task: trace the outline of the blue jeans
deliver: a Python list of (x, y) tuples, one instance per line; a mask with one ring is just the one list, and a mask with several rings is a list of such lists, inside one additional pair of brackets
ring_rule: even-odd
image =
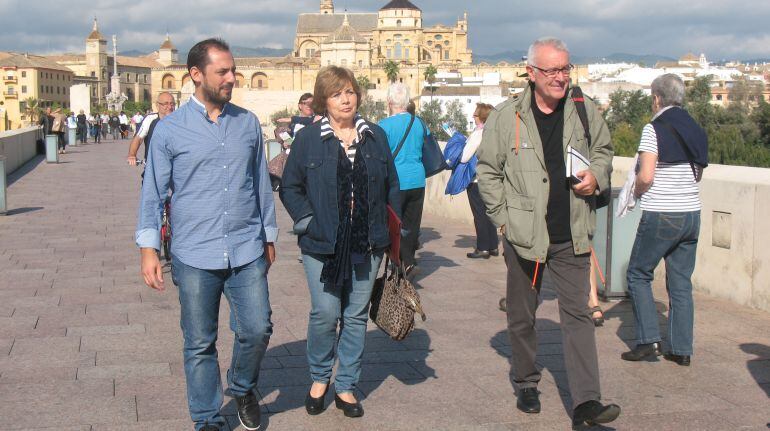
[(629, 292), (632, 299), (636, 323), (637, 338), (640, 345), (661, 341), (656, 309), (652, 291), (652, 284), (655, 269), (661, 259), (665, 259), (666, 275), (666, 285), (669, 297), (668, 338), (671, 353), (679, 355), (692, 355), (694, 314), (691, 277), (695, 266), (697, 245), (700, 226), (700, 211), (686, 212), (659, 212), (643, 211), (631, 255), (627, 272), (627, 280)]
[(231, 364), (227, 374), (228, 386), (233, 396), (243, 396), (256, 390), (259, 370), (272, 333), (271, 312), (269, 300), (265, 257), (261, 256), (254, 261), (241, 267), (222, 270), (203, 270), (186, 265), (174, 256), (172, 260), (172, 275), (174, 283), (178, 286), (181, 309), (181, 327), (184, 338), (184, 362), (189, 412), (197, 430), (210, 423), (225, 428), (225, 419), (219, 412), (223, 402), (222, 386), (216, 346), (220, 300), (223, 292), (230, 305), (230, 327), (235, 335)]
[[(352, 280), (341, 289), (326, 285), (320, 281), (323, 262), (318, 255), (303, 253), (303, 261), (311, 297), (311, 309), (309, 319), (307, 339), (307, 356), (311, 377), (314, 382), (329, 384), (332, 374), (332, 369), (335, 361), (334, 346), (337, 340), (337, 357), (339, 364), (335, 378), (335, 391), (339, 393), (352, 392), (359, 380), (368, 318), (369, 301), (382, 258), (382, 253), (371, 256), (370, 262), (354, 265)], [(338, 323), (341, 319), (338, 336), (337, 332)]]

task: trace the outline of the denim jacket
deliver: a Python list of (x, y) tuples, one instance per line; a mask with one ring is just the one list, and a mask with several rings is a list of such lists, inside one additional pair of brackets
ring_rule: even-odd
[[(339, 222), (337, 183), (337, 171), (340, 141), (335, 137), (322, 138), (320, 121), (304, 128), (297, 133), (284, 169), (280, 191), (280, 198), (295, 223), (294, 228), (299, 237), (299, 246), (305, 253), (333, 254)], [(398, 177), (385, 133), (380, 127), (372, 123), (367, 123), (372, 133), (364, 133), (358, 149), (365, 158), (366, 168), (369, 179), (369, 242), (371, 250), (382, 250), (390, 244), (387, 220), (387, 205), (391, 206), (400, 217), (399, 184)]]

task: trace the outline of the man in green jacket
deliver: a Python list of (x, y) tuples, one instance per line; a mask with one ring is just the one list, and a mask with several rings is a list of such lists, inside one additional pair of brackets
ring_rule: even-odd
[[(558, 39), (540, 38), (529, 47), (527, 70), (531, 84), (520, 94), (498, 106), (489, 116), (478, 152), (479, 189), (491, 219), (504, 235), (504, 251), (507, 268), (507, 290), (506, 301), (508, 330), (513, 352), (511, 374), (517, 390), (517, 408), (528, 413), (539, 413), (541, 408), (537, 388), (541, 375), (535, 364), (537, 339), (535, 317), (543, 270), (549, 268), (559, 303), (565, 365), (573, 404), (573, 427), (611, 422), (620, 414), (619, 405), (601, 405), (598, 363), (594, 330), (588, 307), (590, 255), (591, 239), (595, 226), (596, 195), (609, 187), (613, 153), (609, 131), (594, 103), (590, 99), (585, 100), (591, 140), (587, 140), (574, 102), (570, 96), (570, 73), (573, 68), (566, 45)], [(568, 146), (589, 160), (590, 166), (572, 175), (567, 175)]]

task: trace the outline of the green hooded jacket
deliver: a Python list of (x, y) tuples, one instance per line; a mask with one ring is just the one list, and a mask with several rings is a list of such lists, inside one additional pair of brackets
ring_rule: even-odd
[[(479, 190), (487, 208), (487, 213), (496, 226), (505, 226), (505, 237), (514, 247), (518, 255), (527, 260), (545, 262), (550, 241), (546, 223), (546, 212), (549, 194), (549, 177), (546, 168), (543, 147), (531, 108), (532, 89), (529, 85), (524, 91), (499, 105), (490, 114), (484, 128), (482, 142), (477, 152), (478, 160), (477, 170)], [(563, 145), (566, 165), (567, 144), (588, 158), (590, 162), (590, 170), (596, 178), (598, 186), (597, 193), (610, 187), (613, 152), (610, 134), (606, 124), (593, 101), (586, 97), (585, 101), (592, 144), (589, 149), (574, 102), (568, 96), (564, 109), (564, 122)], [(596, 220), (595, 213), (596, 195), (587, 197), (576, 195), (573, 191), (570, 195), (570, 213), (572, 240), (576, 255), (589, 253)], [(518, 142), (516, 127), (518, 113)]]

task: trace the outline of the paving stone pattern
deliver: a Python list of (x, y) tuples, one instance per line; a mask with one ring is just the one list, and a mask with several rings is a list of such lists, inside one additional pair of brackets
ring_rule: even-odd
[[(59, 164), (47, 164), (38, 159), (10, 178), (8, 191), (9, 215), (0, 218), (0, 429), (115, 430), (191, 430), (186, 403), (177, 294), (167, 274), (167, 292), (157, 293), (142, 285), (133, 237), (141, 170), (124, 165), (128, 140), (71, 148)], [(392, 341), (371, 324), (368, 332), (359, 395), (363, 400), (367, 415), (357, 421), (346, 418), (332, 406), (320, 416), (308, 417), (302, 403), (310, 382), (304, 354), (309, 298), (294, 236), (286, 233), (292, 223), (279, 203), (279, 224), (284, 231), (278, 243), (278, 261), (269, 274), (274, 330), (259, 382), (266, 430), (569, 430), (570, 400), (566, 386), (556, 299), (546, 283), (538, 318), (543, 413), (531, 416), (518, 412), (508, 376), (510, 347), (505, 330), (505, 316), (496, 306), (504, 291), (504, 265), (501, 258), (472, 262), (464, 256), (474, 244), (472, 226), (432, 216), (425, 216), (419, 260), (422, 271), (418, 283), (429, 321), (417, 323), (417, 329), (403, 342)], [(618, 357), (633, 341), (632, 310), (627, 302), (604, 304), (609, 320), (597, 332), (604, 400), (621, 404), (622, 417), (605, 430), (767, 430), (770, 419), (770, 315), (697, 294), (696, 299), (696, 343), (692, 366), (686, 369), (667, 362), (626, 363)], [(233, 336), (228, 327), (228, 308), (222, 301), (219, 350), (223, 376), (230, 358)], [(232, 400), (227, 398), (223, 409), (232, 430), (239, 429)], [(665, 291), (659, 291), (661, 321), (665, 321)]]

